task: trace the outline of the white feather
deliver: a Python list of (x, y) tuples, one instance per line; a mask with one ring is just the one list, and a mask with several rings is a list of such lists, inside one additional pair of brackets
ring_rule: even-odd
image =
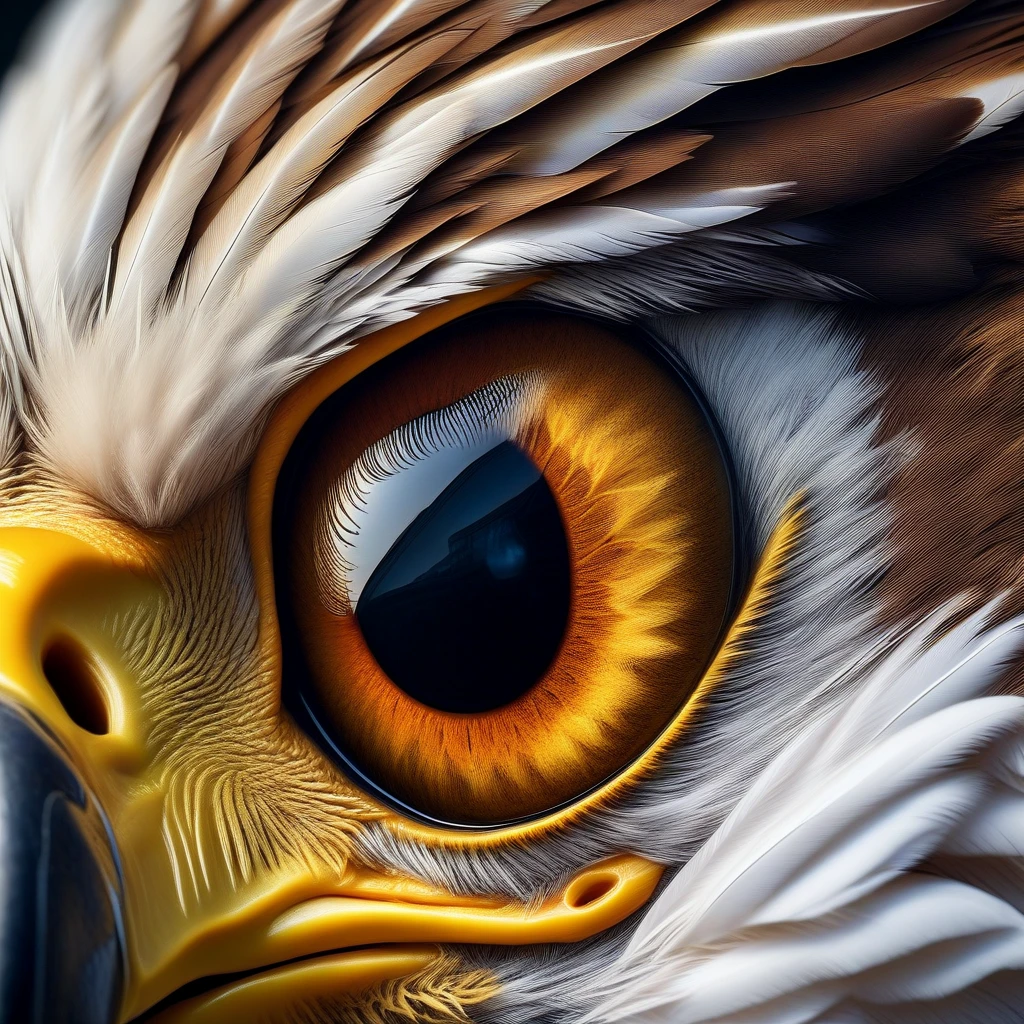
[(1018, 117), (1024, 110), (1024, 71), (979, 83), (963, 94), (980, 100), (984, 108), (979, 120), (968, 134), (963, 138), (962, 143), (967, 143), (991, 133)]
[(78, 211), (74, 222), (67, 225), (68, 242), (62, 262), (61, 279), (66, 300), (71, 309), (90, 307), (104, 279), (112, 249), (122, 226), (129, 199), (140, 166), (176, 79), (176, 69), (172, 66), (164, 69), (126, 113), (121, 128), (111, 134), (108, 145), (97, 154), (84, 178), (89, 182), (88, 198)]
[(97, 56), (104, 53), (116, 25), (120, 6), (118, 0), (65, 0), (49, 10), (32, 49), (9, 74), (0, 97), (0, 171), (9, 207), (14, 208), (26, 198), (36, 179), (52, 141), (51, 133), (67, 119), (67, 113), (88, 83), (95, 80), (97, 67), (103, 67)]
[(277, 99), (298, 71), (319, 48), (331, 21), (344, 0), (297, 0), (270, 23), (227, 76), (228, 86), (222, 97), (203, 112), (197, 124), (182, 137), (167, 158), (166, 166), (157, 174), (127, 226), (121, 242), (111, 304), (114, 309), (139, 302), (148, 315), (166, 291), (200, 201), (212, 181), (231, 142)]
[[(1024, 965), (1024, 917), (996, 898), (956, 883), (909, 880), (904, 877), (937, 852), (964, 849), (961, 829), (974, 823), (980, 829), (970, 848), (990, 854), (998, 849), (988, 815), (1006, 814), (1005, 797), (986, 812), (978, 813), (1005, 758), (1005, 742), (1024, 743), (1024, 698), (982, 696), (1024, 644), (1024, 621), (1018, 619), (977, 636), (978, 626), (995, 611), (991, 605), (929, 643), (939, 621), (922, 622), (868, 677), (842, 713), (811, 725), (774, 758), (706, 845), (690, 860), (661, 895), (603, 981), (603, 998), (586, 1020), (651, 1022), (670, 1019), (681, 1024), (727, 1020), (810, 1020), (848, 998), (881, 999), (876, 978), (864, 974), (901, 960), (902, 998), (910, 1001), (957, 990), (999, 970)], [(965, 944), (956, 959), (958, 976), (910, 958), (917, 950), (955, 938)], [(991, 927), (1006, 933), (1010, 939), (995, 947), (988, 941)], [(745, 985), (733, 984), (739, 970)]]
[[(91, 261), (83, 286), (90, 293), (103, 273), (109, 248), (121, 226), (127, 195), (166, 98), (170, 58), (180, 44), (195, 6), (195, 0), (144, 0), (123, 4), (99, 1), (67, 4), (54, 15), (37, 51), (4, 92), (3, 111), (0, 115), (0, 151), (3, 155), (2, 174), (9, 203), (18, 198), (27, 227), (20, 238), (26, 268), (42, 310), (49, 314), (61, 293), (65, 309), (75, 315), (79, 297), (70, 276)], [(82, 191), (87, 185), (91, 193), (83, 204)]]
[(366, 58), (379, 53), (387, 46), (409, 36), (459, 5), (463, 0), (379, 0), (374, 4), (361, 4), (352, 9), (352, 17), (342, 18), (338, 33), (344, 44), (336, 53), (332, 53), (331, 70), (336, 74)]
[(188, 31), (200, 0), (130, 0), (122, 5), (122, 14), (119, 29), (111, 43), (106, 65), (109, 70), (109, 87), (112, 119), (119, 117), (140, 95), (163, 69), (172, 65)]
[[(282, 302), (300, 301), (319, 289), (323, 280), (390, 220), (424, 178), (469, 140), (522, 113), (594, 69), (604, 66), (656, 34), (656, 28), (638, 28), (632, 35), (611, 16), (606, 27), (596, 27), (592, 34), (577, 32), (543, 38), (519, 51), (514, 60), (498, 56), (446, 88), (436, 89), (385, 118), (351, 160), (343, 160), (332, 172), (341, 183), (308, 205), (280, 227), (247, 274), (241, 293), (242, 304), (265, 314)], [(673, 24), (673, 15), (666, 7), (661, 15), (663, 26), (651, 17), (657, 28)]]
[(716, 190), (691, 196), (686, 202), (654, 201), (629, 207), (608, 205), (568, 206), (523, 217), (462, 246), (424, 274), (424, 280), (432, 285), (466, 283), (478, 286), (512, 272), (524, 273), (562, 263), (581, 264), (625, 256), (677, 240), (680, 236), (749, 216), (783, 194), (791, 183), (771, 183), (760, 186)]

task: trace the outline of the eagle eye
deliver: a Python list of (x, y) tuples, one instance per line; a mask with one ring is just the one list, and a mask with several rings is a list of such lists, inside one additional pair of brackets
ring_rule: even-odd
[(737, 581), (733, 492), (726, 458), (711, 416), (683, 370), (642, 338), (589, 320), (507, 307), (468, 316), (413, 342), (359, 374), (320, 404), (299, 432), (278, 475), (273, 516), (275, 573), (285, 655), (284, 699), (350, 773), (388, 802), (421, 819), (448, 825), (486, 827), (527, 819), (572, 802), (629, 766), (666, 729), (695, 690), (719, 643)]

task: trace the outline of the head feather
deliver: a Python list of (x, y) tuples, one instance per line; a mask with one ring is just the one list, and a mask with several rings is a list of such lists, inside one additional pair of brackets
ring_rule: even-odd
[[(26, 457), (135, 522), (154, 526), (174, 522), (244, 466), (263, 417), (286, 387), (364, 334), (466, 290), (543, 273), (548, 293), (563, 299), (601, 280), (578, 269), (650, 252), (653, 267), (719, 261), (738, 279), (762, 263), (782, 294), (839, 295), (851, 290), (795, 265), (773, 239), (800, 237), (738, 222), (790, 219), (891, 191), (1014, 115), (1024, 95), (1017, 13), (949, 20), (961, 0), (903, 3), (783, 0), (771, 5), (649, 0), (523, 0), (519, 3), (349, 0), (74, 1), (65, 5), (6, 88), (0, 120), (0, 184), (9, 232), (4, 316), (29, 334), (3, 338)], [(787, 90), (765, 91), (729, 113), (729, 98), (750, 82), (809, 67), (821, 81), (796, 110)], [(682, 281), (661, 309), (701, 303), (693, 282)], [(857, 54), (899, 41), (897, 61), (879, 59), (859, 70)]]

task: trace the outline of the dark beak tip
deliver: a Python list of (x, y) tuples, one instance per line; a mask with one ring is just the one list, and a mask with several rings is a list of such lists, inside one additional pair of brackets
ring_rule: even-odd
[(116, 851), (99, 806), (55, 741), (27, 713), (0, 703), (0, 1020), (42, 1024), (110, 1024), (117, 1019), (124, 981), (124, 953), (120, 912), (121, 888)]

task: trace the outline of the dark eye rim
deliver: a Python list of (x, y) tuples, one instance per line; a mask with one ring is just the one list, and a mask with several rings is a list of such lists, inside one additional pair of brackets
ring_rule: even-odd
[[(288, 601), (282, 599), (281, 581), (287, 579), (285, 544), (277, 543), (284, 494), (295, 469), (291, 455), (309, 425), (325, 413), (333, 398), (348, 386), (344, 385), (311, 411), (285, 459), (274, 489), (271, 531), (277, 614), (281, 649), (281, 703), (299, 729), (308, 736), (348, 779), (384, 806), (408, 820), (433, 829), (469, 834), (495, 832), (538, 822), (574, 807), (627, 771), (647, 755), (649, 747), (630, 763), (622, 766), (572, 798), (539, 813), (488, 823), (470, 823), (446, 820), (408, 804), (379, 783), (338, 745), (318, 713), (313, 683), (295, 617)], [(564, 310), (530, 300), (512, 299), (481, 308), (457, 318), (416, 339), (411, 345), (437, 344), (447, 335), (476, 322), (494, 322), (495, 317), (522, 314), (561, 316), (593, 324), (635, 348), (668, 373), (690, 395), (711, 432), (726, 479), (727, 495), (732, 518), (733, 570), (725, 613), (708, 661), (710, 665), (724, 641), (749, 580), (750, 566), (744, 508), (732, 456), (716, 416), (681, 356), (662, 339), (642, 325), (622, 323), (587, 312)], [(391, 357), (386, 357), (369, 370), (383, 365)]]

